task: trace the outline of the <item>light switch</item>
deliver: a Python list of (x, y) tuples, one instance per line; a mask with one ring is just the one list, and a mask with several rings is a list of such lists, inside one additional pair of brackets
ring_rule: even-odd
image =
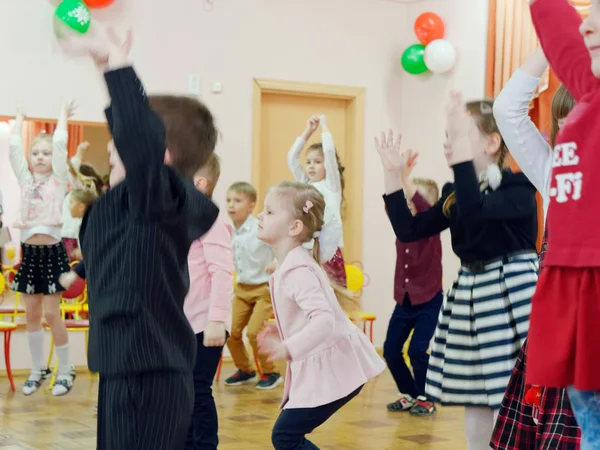
[(218, 82), (213, 82), (212, 85), (212, 93), (213, 93), (217, 94), (222, 93), (222, 83)]

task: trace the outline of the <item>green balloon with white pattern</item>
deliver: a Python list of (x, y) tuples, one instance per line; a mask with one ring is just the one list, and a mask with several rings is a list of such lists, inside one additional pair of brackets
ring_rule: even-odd
[(90, 12), (86, 4), (80, 0), (63, 0), (57, 7), (55, 13), (55, 17), (71, 29), (81, 34), (85, 34), (88, 30), (91, 23), (91, 17)]

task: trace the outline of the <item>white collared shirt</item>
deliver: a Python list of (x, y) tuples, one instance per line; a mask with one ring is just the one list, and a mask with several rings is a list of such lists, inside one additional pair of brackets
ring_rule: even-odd
[(274, 256), (270, 247), (265, 243), (257, 238), (258, 219), (250, 214), (240, 228), (233, 228), (233, 242), (234, 258), (236, 269), (236, 281), (243, 284), (258, 285), (267, 283), (270, 275), (265, 272), (266, 266), (274, 260)]

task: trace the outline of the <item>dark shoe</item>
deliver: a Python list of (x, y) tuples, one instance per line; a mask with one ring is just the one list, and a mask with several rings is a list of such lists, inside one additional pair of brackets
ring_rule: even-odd
[(408, 411), (416, 404), (416, 400), (410, 396), (405, 394), (401, 394), (401, 396), (394, 402), (387, 405), (387, 410), (391, 412), (399, 412)]
[(272, 373), (270, 374), (264, 374), (261, 379), (257, 384), (255, 389), (266, 390), (273, 389), (284, 381), (280, 374), (276, 373)]
[(433, 402), (429, 402), (424, 396), (419, 396), (417, 399), (417, 403), (410, 409), (410, 414), (414, 416), (430, 416), (436, 413), (436, 408)]
[(253, 382), (256, 380), (256, 373), (255, 371), (248, 373), (239, 370), (231, 376), (225, 380), (225, 385), (229, 386), (233, 386), (240, 385)]

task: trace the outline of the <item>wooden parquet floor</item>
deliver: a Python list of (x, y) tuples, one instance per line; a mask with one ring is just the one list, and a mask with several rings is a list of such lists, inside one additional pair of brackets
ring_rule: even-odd
[[(463, 408), (440, 408), (435, 416), (426, 418), (415, 418), (405, 413), (388, 413), (385, 405), (393, 399), (397, 393), (390, 375), (386, 372), (366, 386), (360, 395), (335, 415), (311, 436), (311, 440), (322, 449), (359, 450), (427, 450), (465, 450)], [(80, 450), (95, 449), (96, 420), (93, 411), (97, 394), (97, 381), (93, 383), (82, 368), (71, 393), (61, 398), (54, 398), (47, 388), (27, 398), (17, 390), (14, 394), (9, 392), (8, 379), (0, 377), (0, 449), (5, 450)], [(235, 387), (225, 387), (222, 381), (214, 388), (220, 423), (220, 450), (259, 450), (271, 449), (270, 431), (277, 416), (282, 387), (269, 391), (257, 391), (253, 386)], [(223, 369), (224, 378), (233, 371), (233, 367), (225, 362)], [(18, 390), (25, 378), (21, 377), (16, 379)]]

